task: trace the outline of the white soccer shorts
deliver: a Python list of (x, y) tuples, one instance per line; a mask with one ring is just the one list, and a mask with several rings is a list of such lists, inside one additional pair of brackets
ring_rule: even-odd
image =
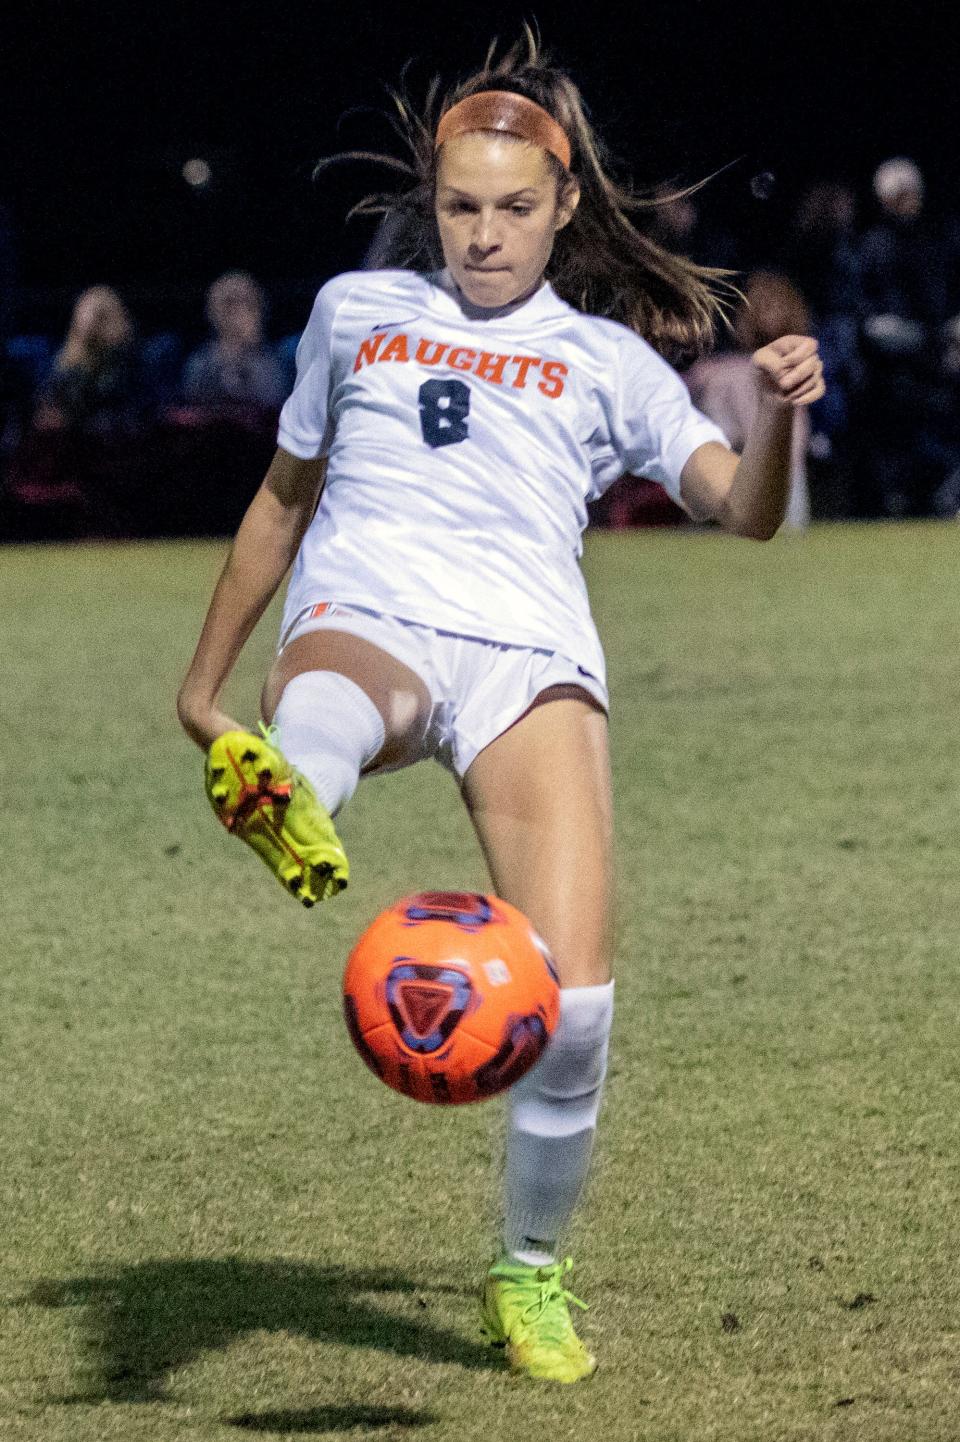
[(280, 650), (303, 634), (324, 629), (357, 635), (404, 663), (424, 681), (432, 700), (431, 716), (418, 759), (435, 758), (461, 780), (478, 753), (516, 722), (545, 689), (558, 685), (576, 685), (592, 696), (604, 711), (608, 710), (608, 691), (603, 681), (558, 652), (482, 639), (441, 630), (353, 604), (319, 602), (301, 611), (281, 639)]

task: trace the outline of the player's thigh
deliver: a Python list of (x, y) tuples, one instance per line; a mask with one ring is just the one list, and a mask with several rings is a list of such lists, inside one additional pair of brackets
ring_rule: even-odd
[(482, 751), (467, 770), (463, 786), (464, 796), (487, 861), (496, 893), (525, 912), (552, 950), (564, 986), (600, 984), (609, 979), (612, 959), (613, 866), (612, 861), (612, 807), (607, 716), (585, 697), (566, 694), (561, 699), (544, 699)]
[(284, 689), (295, 676), (312, 671), (334, 671), (354, 681), (367, 695), (377, 708), (384, 722), (385, 738), (381, 751), (366, 769), (407, 764), (417, 758), (431, 716), (432, 700), (426, 684), (410, 667), (372, 642), (350, 632), (323, 628), (305, 633), (289, 642), (273, 664), (263, 688), (261, 706), (264, 719), (271, 722)]

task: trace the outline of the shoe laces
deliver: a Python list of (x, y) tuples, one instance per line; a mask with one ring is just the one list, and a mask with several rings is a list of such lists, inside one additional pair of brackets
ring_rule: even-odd
[(267, 724), (262, 721), (258, 721), (258, 726), (260, 733), (265, 741), (276, 749), (279, 749), (279, 728), (274, 724)]
[(547, 1340), (556, 1343), (562, 1342), (572, 1329), (567, 1308), (570, 1302), (586, 1312), (590, 1307), (564, 1287), (563, 1278), (573, 1267), (573, 1260), (569, 1256), (551, 1267), (540, 1269), (537, 1274), (537, 1294), (523, 1310), (521, 1316), (522, 1321), (535, 1328), (539, 1334)]

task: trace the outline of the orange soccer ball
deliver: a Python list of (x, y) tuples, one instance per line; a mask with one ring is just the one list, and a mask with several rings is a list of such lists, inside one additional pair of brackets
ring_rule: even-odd
[(435, 892), (405, 897), (379, 915), (358, 940), (348, 960), (343, 981), (344, 1011), (350, 1035), (363, 1060), (382, 1081), (403, 1094), (425, 1103), (460, 1104), (489, 1098), (514, 1084), (539, 1058), (559, 1019), (559, 981), (547, 947), (522, 912), (496, 897), (471, 893)]

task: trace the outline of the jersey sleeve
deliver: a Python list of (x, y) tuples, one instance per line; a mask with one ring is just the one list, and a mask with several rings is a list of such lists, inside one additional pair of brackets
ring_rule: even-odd
[(631, 334), (621, 340), (616, 403), (612, 420), (612, 442), (625, 471), (658, 482), (675, 502), (681, 505), (680, 478), (685, 463), (699, 446), (714, 440), (729, 449), (729, 443), (721, 429), (695, 407), (681, 378), (645, 341)]
[(303, 460), (315, 459), (326, 454), (332, 441), (333, 429), (330, 405), (333, 382), (333, 329), (337, 311), (354, 277), (342, 274), (327, 282), (318, 293), (311, 314), (296, 351), (296, 380), (292, 392), (281, 409), (277, 442), (286, 451)]

